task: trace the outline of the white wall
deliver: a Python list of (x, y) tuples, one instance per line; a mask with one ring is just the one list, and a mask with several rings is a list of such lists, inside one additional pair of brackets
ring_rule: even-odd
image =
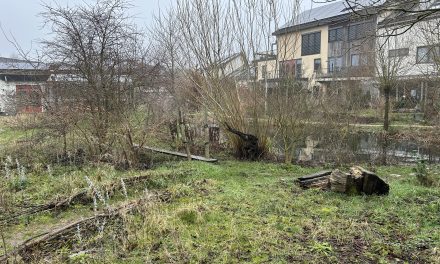
[[(437, 19), (428, 21), (416, 23), (409, 31), (407, 27), (400, 28), (397, 32), (393, 32), (391, 27), (378, 29), (378, 35), (384, 35), (387, 37), (379, 37), (377, 40), (377, 45), (376, 50), (379, 57), (382, 49), (384, 53), (384, 57), (388, 58), (388, 51), (394, 49), (409, 48), (409, 55), (394, 60), (398, 67), (398, 75), (403, 77), (408, 76), (428, 76), (437, 72), (439, 63), (417, 63), (417, 47), (440, 44), (440, 32), (433, 34), (429, 31), (432, 29), (438, 28), (439, 20)], [(394, 34), (397, 33), (397, 36), (389, 36), (390, 34)]]
[(6, 107), (7, 95), (15, 92), (16, 88), (15, 87), (16, 83), (12, 82), (5, 82), (5, 80), (3, 79), (1, 80), (0, 81), (0, 112), (2, 112), (6, 111)]

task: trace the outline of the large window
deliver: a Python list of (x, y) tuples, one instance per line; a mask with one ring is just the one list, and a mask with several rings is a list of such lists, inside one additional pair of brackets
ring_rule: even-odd
[(328, 68), (329, 72), (337, 72), (341, 70), (343, 62), (343, 58), (341, 57), (331, 57), (333, 58), (329, 58), (328, 63)]
[(389, 50), (388, 55), (388, 57), (392, 58), (397, 57), (401, 57), (408, 56), (409, 54), (409, 48), (401, 48), (399, 49), (395, 49)]
[(321, 32), (313, 32), (315, 33), (310, 33), (302, 35), (302, 39), (301, 54), (303, 56), (309, 55), (318, 54), (320, 53), (321, 45)]
[(337, 29), (333, 29), (329, 30), (329, 42), (342, 41), (343, 41), (343, 28), (335, 28)]
[(364, 23), (352, 25), (349, 26), (348, 33), (348, 39), (351, 40), (356, 40), (364, 38), (373, 33), (373, 24), (369, 22), (368, 23)]
[(280, 64), (280, 77), (283, 78), (293, 78), (291, 77), (301, 78), (302, 76), (302, 61), (301, 59), (298, 59), (294, 60), (282, 61)]
[(440, 46), (425, 46), (423, 47), (418, 47), (417, 50), (417, 58), (416, 56), (417, 63), (427, 63), (440, 62)]

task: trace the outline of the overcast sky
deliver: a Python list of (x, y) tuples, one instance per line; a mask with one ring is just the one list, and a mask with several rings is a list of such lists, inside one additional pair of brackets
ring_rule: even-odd
[[(36, 47), (39, 40), (45, 37), (44, 29), (42, 31), (42, 18), (38, 15), (42, 10), (40, 0), (0, 0), (1, 5), (0, 12), (0, 23), (7, 34), (12, 34), (24, 49), (29, 50)], [(176, 0), (132, 0), (134, 6), (131, 11), (136, 18), (136, 22), (142, 26), (148, 26), (151, 22), (152, 15), (161, 9), (165, 9), (171, 5)], [(3, 34), (0, 34), (0, 56), (5, 57), (10, 57), (17, 53), (15, 49), (7, 40)], [(95, 0), (56, 0), (58, 3), (66, 5), (67, 4), (72, 5), (83, 2), (95, 2)], [(303, 8), (310, 9), (311, 5), (316, 8), (317, 4), (312, 4), (310, 0), (303, 0)], [(45, 2), (50, 4), (51, 0), (45, 0)], [(284, 1), (293, 1), (291, 0), (281, 0)]]

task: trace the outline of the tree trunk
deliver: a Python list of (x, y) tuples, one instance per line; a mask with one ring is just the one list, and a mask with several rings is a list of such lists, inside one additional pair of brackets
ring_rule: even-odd
[(208, 120), (208, 111), (205, 107), (204, 114), (205, 132), (205, 148), (204, 153), (206, 158), (210, 158), (210, 136)]
[(390, 101), (391, 86), (385, 86), (384, 89), (385, 104), (384, 115), (384, 125), (383, 127), (384, 131), (382, 143), (382, 164), (385, 165), (387, 164), (387, 159), (388, 141), (389, 121)]
[(178, 126), (178, 130), (182, 138), (182, 141), (185, 147), (185, 149), (187, 156), (187, 160), (190, 161), (192, 160), (191, 155), (190, 148), (190, 144), (189, 139), (186, 134), (185, 131), (184, 125), (185, 125), (182, 112), (179, 106), (179, 117)]
[(384, 115), (384, 130), (388, 132), (389, 130), (389, 120), (390, 102), (390, 94), (391, 90), (389, 86), (385, 86), (384, 89), (385, 104)]
[(387, 160), (388, 142), (388, 132), (386, 131), (384, 131), (381, 136), (381, 140), (382, 154), (382, 159), (381, 161), (382, 165), (387, 165)]
[(237, 149), (237, 156), (244, 159), (251, 160), (256, 160), (262, 157), (263, 153), (259, 145), (258, 141), (259, 141), (257, 137), (253, 135), (244, 133), (235, 129), (231, 127), (226, 123), (225, 124), (225, 125), (228, 131), (238, 136), (242, 142), (243, 143), (240, 149)]

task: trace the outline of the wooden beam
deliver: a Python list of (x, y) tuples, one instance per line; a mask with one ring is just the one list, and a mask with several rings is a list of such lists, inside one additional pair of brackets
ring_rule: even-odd
[[(179, 152), (172, 151), (168, 150), (151, 147), (146, 146), (140, 147), (139, 145), (135, 144), (134, 146), (138, 148), (139, 148), (152, 151), (155, 152), (164, 154), (169, 155), (185, 158), (187, 158), (187, 154)], [(194, 160), (200, 161), (213, 163), (218, 161), (217, 159), (207, 158), (201, 156), (191, 155), (191, 159)]]
[(330, 170), (326, 170), (328, 171), (323, 171), (308, 175), (300, 177), (300, 178), (297, 179), (301, 181), (309, 180), (322, 177), (327, 176), (328, 176), (333, 172)]

